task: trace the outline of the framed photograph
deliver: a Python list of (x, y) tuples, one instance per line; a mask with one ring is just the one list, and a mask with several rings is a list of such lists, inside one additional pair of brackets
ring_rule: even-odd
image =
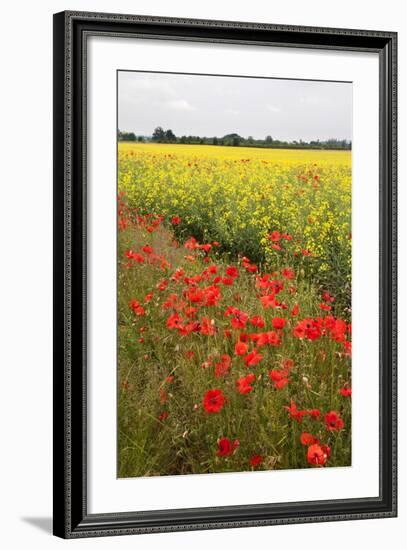
[(389, 517), (396, 516), (396, 169), (396, 33), (97, 13), (65, 12), (54, 15), (54, 534), (65, 538)]

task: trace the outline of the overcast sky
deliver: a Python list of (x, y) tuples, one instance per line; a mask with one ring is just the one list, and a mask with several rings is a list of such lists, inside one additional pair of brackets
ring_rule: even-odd
[(284, 140), (324, 140), (329, 138), (352, 139), (352, 84), (344, 83), (273, 79), (170, 74), (120, 71), (118, 78), (118, 126), (121, 131), (131, 131), (138, 135), (151, 135), (155, 127), (162, 126), (165, 130), (171, 128), (176, 135), (221, 136), (235, 132), (244, 137), (263, 138), (267, 135)]

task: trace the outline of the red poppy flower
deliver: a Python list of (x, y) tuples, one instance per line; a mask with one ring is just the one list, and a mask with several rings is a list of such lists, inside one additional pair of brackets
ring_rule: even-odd
[(273, 346), (277, 346), (281, 344), (281, 341), (279, 336), (276, 332), (272, 331), (270, 331), (266, 333), (267, 338), (267, 342), (268, 344)]
[(180, 281), (185, 274), (185, 271), (182, 269), (180, 268), (179, 267), (171, 277), (171, 280), (178, 282)]
[(286, 321), (284, 318), (275, 317), (272, 321), (272, 325), (274, 329), (279, 330), (283, 329), (285, 325)]
[(226, 273), (229, 277), (234, 278), (238, 277), (238, 271), (237, 267), (233, 266), (227, 266), (226, 271)]
[(175, 308), (176, 310), (176, 305), (178, 300), (178, 296), (175, 294), (170, 294), (167, 298), (167, 300), (163, 303), (162, 307), (167, 309), (170, 308)]
[(274, 387), (279, 390), (283, 389), (284, 387), (290, 383), (290, 380), (287, 378), (282, 378), (278, 381), (274, 382)]
[(152, 247), (148, 245), (143, 245), (145, 246), (141, 247), (142, 251), (149, 255), (150, 254), (152, 254), (153, 250), (153, 248)]
[(250, 465), (253, 467), (255, 467), (260, 466), (264, 459), (261, 455), (253, 455), (250, 459)]
[(276, 303), (275, 296), (274, 294), (270, 295), (266, 295), (261, 297), (260, 299), (264, 308), (266, 309), (270, 307), (276, 307)]
[(299, 410), (297, 406), (294, 402), (295, 401), (291, 400), (290, 406), (284, 406), (284, 407), (289, 413), (291, 419), (296, 419), (300, 424), (302, 421), (302, 417), (307, 414), (307, 411), (303, 410)]
[(133, 299), (129, 302), (129, 306), (136, 315), (139, 316), (145, 315), (145, 309), (140, 304), (137, 300)]
[(200, 325), (200, 333), (204, 335), (213, 336), (216, 332), (216, 330), (214, 324), (208, 317), (204, 317), (201, 322)]
[(324, 303), (320, 303), (319, 306), (320, 309), (326, 311), (331, 311), (332, 309), (332, 307), (331, 306)]
[(127, 229), (128, 225), (128, 221), (125, 217), (121, 216), (119, 216), (118, 225), (119, 229), (122, 230), (123, 230)]
[(329, 459), (331, 455), (331, 450), (329, 446), (325, 445), (321, 445), (321, 447), (323, 451), (326, 456), (327, 459)]
[(232, 327), (236, 329), (241, 329), (245, 328), (246, 325), (249, 317), (248, 314), (247, 314), (236, 309), (235, 309), (231, 322)]
[(291, 312), (291, 316), (297, 316), (299, 311), (299, 307), (298, 303), (296, 304), (295, 304)]
[(346, 340), (346, 335), (347, 327), (346, 322), (340, 319), (336, 319), (334, 323), (334, 325), (331, 329), (330, 334), (331, 338), (336, 341), (342, 343)]
[(352, 351), (352, 343), (348, 341), (344, 341), (343, 344), (346, 356), (351, 357)]
[(279, 241), (281, 237), (280, 233), (276, 230), (274, 231), (268, 235), (268, 239), (273, 242), (277, 242)]
[(329, 292), (328, 293), (327, 291), (322, 294), (322, 299), (326, 302), (332, 303), (335, 299), (335, 298), (331, 296)]
[(131, 259), (139, 263), (144, 263), (145, 261), (145, 260), (144, 256), (131, 250), (127, 250), (125, 253), (125, 257), (126, 257), (129, 259)]
[(257, 377), (252, 373), (250, 373), (250, 374), (237, 380), (236, 383), (237, 390), (242, 394), (246, 394), (250, 393), (253, 389), (251, 385)]
[(205, 298), (205, 294), (203, 290), (200, 288), (191, 287), (187, 289), (189, 290), (184, 291), (184, 296), (192, 303), (201, 304), (203, 303)]
[(262, 290), (265, 290), (269, 288), (270, 284), (271, 284), (269, 280), (271, 275), (267, 273), (262, 276), (258, 275), (256, 277), (256, 281), (255, 285), (257, 289), (258, 288)]
[(286, 385), (290, 383), (290, 381), (287, 376), (287, 371), (281, 371), (274, 369), (270, 371), (269, 371), (268, 375), (273, 382), (274, 387), (277, 389), (283, 389)]
[(281, 276), (288, 280), (290, 280), (294, 279), (295, 275), (294, 271), (293, 270), (288, 268), (284, 268), (281, 272)]
[(335, 327), (335, 318), (331, 315), (326, 315), (323, 320), (323, 326), (327, 329), (331, 329)]
[(215, 285), (211, 285), (213, 286), (206, 287), (204, 290), (204, 305), (207, 306), (213, 306), (217, 305), (221, 298), (220, 288)]
[(284, 234), (281, 234), (281, 238), (286, 239), (284, 240), (291, 241), (293, 239), (292, 235), (286, 233), (282, 233)]
[(300, 437), (300, 441), (302, 445), (307, 446), (314, 445), (312, 444), (318, 443), (318, 441), (312, 434), (305, 432), (303, 432)]
[(167, 323), (166, 324), (167, 328), (171, 329), (175, 329), (179, 327), (183, 319), (180, 317), (178, 313), (174, 313), (167, 319)]
[(245, 343), (241, 341), (240, 341), (236, 343), (235, 347), (235, 351), (236, 355), (243, 355), (247, 354), (248, 350), (248, 345)]
[(146, 303), (150, 302), (153, 297), (154, 293), (153, 292), (149, 292), (149, 293), (145, 295), (144, 300)]
[(317, 323), (311, 318), (307, 318), (302, 321), (298, 322), (293, 331), (294, 336), (300, 339), (306, 338), (310, 340), (315, 340), (321, 337), (321, 330)]
[(203, 406), (206, 412), (211, 413), (219, 413), (223, 407), (226, 401), (226, 398), (221, 389), (215, 389), (209, 390), (205, 393), (203, 400)]
[(175, 226), (176, 225), (177, 225), (181, 222), (181, 218), (178, 216), (173, 216), (170, 223)]
[(273, 382), (278, 381), (280, 381), (283, 377), (284, 379), (284, 375), (282, 372), (275, 369), (271, 369), (273, 370), (269, 371), (268, 375)]
[(307, 459), (309, 464), (316, 466), (324, 466), (327, 460), (327, 456), (319, 444), (314, 444), (309, 446), (307, 453)]
[(198, 311), (198, 308), (196, 307), (192, 307), (192, 306), (184, 309), (184, 314), (189, 318), (194, 318), (196, 315)]
[(221, 361), (216, 363), (215, 370), (215, 374), (216, 378), (218, 378), (227, 374), (232, 365), (230, 356), (228, 354), (224, 354), (221, 358)]
[(212, 245), (208, 243), (209, 244), (202, 244), (197, 247), (201, 249), (203, 250), (208, 254), (212, 247)]
[(145, 259), (141, 254), (137, 253), (133, 253), (132, 258), (132, 259), (138, 263), (144, 263), (145, 261)]
[(194, 237), (190, 237), (184, 244), (184, 247), (189, 250), (193, 250), (197, 248), (198, 247), (198, 243)]
[(347, 397), (351, 396), (352, 394), (352, 389), (348, 387), (342, 387), (344, 388), (340, 388), (339, 392), (342, 396)]
[(265, 324), (265, 323), (264, 319), (260, 316), (258, 315), (254, 315), (250, 320), (250, 324), (258, 328), (264, 328)]
[(326, 428), (330, 431), (339, 431), (344, 428), (344, 421), (336, 411), (329, 411), (325, 416)]
[(244, 361), (247, 367), (251, 367), (256, 365), (260, 362), (263, 357), (261, 354), (257, 353), (257, 349), (255, 348), (254, 350), (247, 355), (244, 359)]
[(221, 457), (228, 456), (232, 451), (232, 446), (231, 442), (228, 438), (224, 437), (218, 441), (218, 450), (216, 454)]
[(235, 449), (239, 446), (239, 442), (237, 439), (232, 443), (228, 438), (224, 437), (223, 437), (218, 440), (218, 447), (217, 456), (224, 457), (229, 455), (232, 454)]
[(167, 288), (168, 284), (168, 281), (164, 280), (157, 284), (158, 291), (163, 291)]

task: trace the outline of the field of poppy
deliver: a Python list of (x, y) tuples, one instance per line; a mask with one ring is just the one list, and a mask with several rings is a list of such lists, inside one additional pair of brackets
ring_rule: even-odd
[(351, 156), (349, 152), (304, 151), (225, 147), (119, 143), (118, 162), (118, 477), (225, 472), (351, 465)]

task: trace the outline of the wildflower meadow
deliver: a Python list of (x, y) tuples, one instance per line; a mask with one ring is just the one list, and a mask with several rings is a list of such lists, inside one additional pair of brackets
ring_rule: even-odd
[(351, 152), (122, 142), (118, 149), (118, 476), (123, 477), (351, 466)]

